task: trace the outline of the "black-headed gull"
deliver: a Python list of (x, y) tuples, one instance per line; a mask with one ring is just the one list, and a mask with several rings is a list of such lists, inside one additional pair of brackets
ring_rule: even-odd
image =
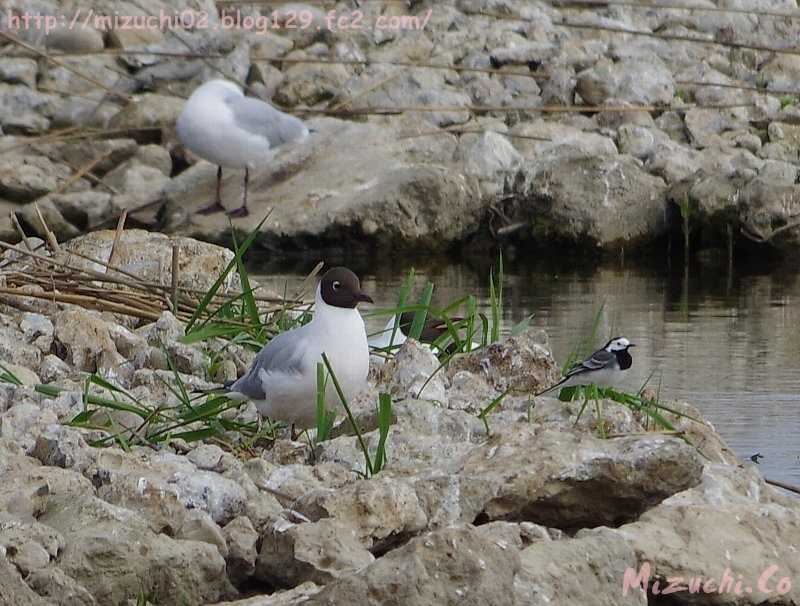
[[(277, 335), (263, 347), (246, 374), (226, 388), (230, 399), (253, 401), (261, 414), (273, 420), (280, 420), (305, 429), (314, 427), (316, 422), (317, 363), (322, 362), (321, 353), (325, 353), (346, 398), (350, 399), (365, 386), (369, 367), (369, 351), (364, 321), (356, 308), (359, 302), (372, 302), (371, 298), (362, 291), (358, 277), (346, 267), (328, 269), (317, 286), (313, 318), (309, 323)], [(338, 406), (339, 399), (330, 377), (326, 386), (326, 407)]]

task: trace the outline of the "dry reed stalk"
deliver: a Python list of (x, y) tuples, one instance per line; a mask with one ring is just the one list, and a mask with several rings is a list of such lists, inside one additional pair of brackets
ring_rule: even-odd
[[(569, 1), (561, 0), (562, 4), (559, 8), (570, 10), (593, 9), (606, 6), (617, 6), (666, 11), (677, 10), (695, 12), (710, 12), (772, 17), (777, 18), (800, 19), (800, 12), (793, 13), (778, 11), (746, 9), (726, 7), (672, 3), (655, 4), (630, 0), (572, 0), (576, 6), (569, 6)], [(217, 3), (223, 3), (227, 0), (222, 0)]]
[[(22, 228), (16, 215), (13, 211), (10, 215), (10, 219), (15, 229), (21, 237), (23, 243), (29, 253), (34, 254), (30, 243), (26, 234)], [(20, 252), (24, 252), (18, 249), (14, 248)]]
[(458, 106), (414, 106), (374, 107), (338, 110), (334, 112), (326, 109), (302, 108), (296, 108), (294, 113), (344, 116), (381, 115), (392, 115), (407, 112), (427, 113), (436, 112), (472, 112), (477, 113), (498, 112), (565, 113), (619, 113), (642, 112), (686, 111), (692, 109), (727, 109), (745, 107), (752, 107), (754, 103), (723, 103), (721, 104), (685, 104), (679, 107), (646, 105), (638, 106), (613, 106), (591, 105), (557, 106), (476, 106), (472, 105)]
[(123, 232), (127, 216), (127, 209), (123, 209), (119, 217), (115, 234), (107, 264), (105, 264), (105, 273), (107, 273), (113, 266), (116, 251)]
[(427, 136), (445, 134), (456, 134), (460, 135), (467, 134), (480, 134), (491, 133), (500, 134), (508, 138), (515, 138), (529, 140), (533, 140), (545, 142), (550, 142), (553, 140), (544, 137), (540, 137), (529, 135), (523, 135), (499, 132), (499, 131), (476, 129), (445, 128), (443, 129), (432, 129), (413, 134), (405, 135), (397, 137), (398, 140), (410, 139)]
[(373, 85), (337, 103), (328, 109), (335, 112), (346, 106), (351, 104), (356, 100), (376, 90), (400, 76), (404, 72), (398, 71)]
[(781, 481), (773, 480), (765, 478), (765, 483), (782, 488), (788, 491), (793, 492), (800, 495), (800, 487), (789, 484)]
[(19, 289), (0, 287), (0, 294), (18, 297), (43, 299), (53, 302), (74, 304), (100, 311), (108, 311), (154, 321), (158, 320), (161, 315), (150, 310), (142, 310), (123, 304), (112, 302), (102, 298), (64, 293), (52, 292), (27, 292)]
[(171, 277), (172, 299), (172, 306), (176, 311), (179, 307), (179, 290), (178, 286), (179, 282), (179, 276), (180, 244), (174, 243), (172, 249), (172, 266)]
[[(125, 135), (130, 133), (131, 129), (96, 129), (90, 128), (76, 134), (49, 133), (44, 135), (33, 137), (28, 137), (18, 143), (11, 146), (0, 151), (5, 154), (18, 148), (23, 148), (27, 146), (48, 143), (61, 143), (97, 137), (107, 137), (115, 135)], [(163, 129), (159, 126), (151, 127), (138, 127), (134, 130), (141, 131), (160, 131)], [(79, 131), (78, 127), (74, 127), (66, 130), (73, 132)]]
[(54, 233), (49, 228), (39, 208), (37, 203), (34, 202), (34, 208), (41, 225), (52, 254), (58, 254), (60, 251), (60, 246)]
[(83, 166), (79, 168), (77, 172), (72, 175), (52, 191), (42, 197), (42, 198), (49, 195), (55, 195), (64, 192), (67, 188), (80, 179), (87, 173), (112, 154), (113, 150), (109, 151), (99, 155)]
[[(120, 278), (114, 278), (93, 270), (82, 268), (74, 267), (62, 262), (28, 251), (23, 251), (8, 243), (0, 241), (0, 248), (15, 250), (24, 255), (28, 256), (37, 261), (85, 274), (92, 279), (120, 284), (134, 288), (138, 288), (138, 284), (129, 280), (124, 280)], [(69, 251), (69, 254), (73, 254), (73, 251)]]

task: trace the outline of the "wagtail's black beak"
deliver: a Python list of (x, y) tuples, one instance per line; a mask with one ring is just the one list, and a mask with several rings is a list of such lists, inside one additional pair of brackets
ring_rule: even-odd
[(356, 297), (355, 297), (357, 301), (362, 302), (374, 303), (373, 299), (367, 294), (362, 291), (358, 293), (357, 292)]
[(636, 345), (637, 344), (630, 343), (628, 347), (635, 347)]

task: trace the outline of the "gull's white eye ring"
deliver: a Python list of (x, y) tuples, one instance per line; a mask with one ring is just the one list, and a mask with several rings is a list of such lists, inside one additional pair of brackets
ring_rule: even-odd
[(332, 284), (332, 288), (335, 292), (336, 291), (340, 288), (341, 285), (339, 281), (334, 281)]

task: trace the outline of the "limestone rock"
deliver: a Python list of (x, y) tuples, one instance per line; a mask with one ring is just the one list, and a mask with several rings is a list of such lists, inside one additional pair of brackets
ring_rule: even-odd
[[(126, 229), (119, 240), (115, 256), (115, 265), (139, 277), (144, 281), (158, 283), (166, 286), (171, 284), (172, 245), (180, 246), (180, 266), (179, 283), (181, 287), (205, 292), (219, 276), (234, 256), (231, 250), (203, 242), (186, 238), (172, 238), (165, 235), (134, 229)], [(93, 232), (70, 241), (63, 247), (66, 254), (73, 250), (91, 258), (105, 261), (109, 258), (115, 235), (114, 229)], [(238, 285), (238, 275), (231, 271), (219, 291), (222, 295)], [(70, 263), (104, 272), (103, 267), (80, 258), (71, 258)]]
[(91, 496), (75, 499), (51, 498), (47, 512), (39, 521), (58, 530), (65, 538), (66, 547), (57, 559), (58, 567), (82, 585), (102, 604), (118, 604), (127, 598), (143, 592), (161, 604), (201, 603), (216, 600), (232, 591), (225, 575), (225, 562), (215, 547), (203, 542), (173, 540), (165, 535), (154, 533), (140, 516), (128, 510), (107, 503)]
[(293, 524), (285, 521), (277, 521), (274, 527), (263, 535), (255, 574), (256, 578), (268, 582), (291, 586), (307, 581), (324, 584), (358, 570), (374, 561), (374, 557), (362, 546), (354, 529), (348, 525), (332, 518), (326, 518), (314, 523)]
[(258, 553), (257, 547), (259, 536), (248, 517), (240, 516), (230, 521), (222, 530), (228, 549), (228, 553), (226, 557), (228, 575), (233, 583), (238, 586), (243, 583), (252, 576), (255, 570)]
[(509, 388), (516, 392), (535, 393), (556, 382), (559, 372), (549, 350), (549, 344), (546, 334), (539, 330), (529, 330), (522, 334), (499, 343), (493, 343), (485, 348), (459, 356), (452, 360), (447, 369), (447, 376), (451, 378), (459, 372), (465, 370), (482, 377), (499, 393)]
[(659, 61), (623, 60), (614, 64), (607, 60), (601, 60), (592, 67), (578, 74), (576, 90), (587, 104), (600, 105), (609, 98), (613, 97), (636, 104), (645, 105), (670, 103), (674, 94), (674, 85), (670, 71)]
[(527, 196), (519, 198), (521, 216), (529, 212), (533, 240), (541, 242), (563, 241), (608, 250), (636, 247), (650, 241), (654, 236), (664, 233), (666, 226), (664, 217), (665, 201), (665, 185), (662, 180), (647, 174), (630, 156), (620, 155), (608, 157), (579, 156), (566, 159), (559, 158), (545, 159), (535, 164)]
[(515, 574), (520, 570), (519, 554), (515, 550), (503, 549), (495, 543), (485, 538), (472, 526), (462, 526), (433, 532), (413, 539), (403, 546), (389, 553), (364, 569), (329, 584), (305, 603), (312, 605), (329, 605), (345, 603), (360, 605), (392, 604), (412, 606), (465, 603), (497, 606), (514, 604), (513, 590)]

